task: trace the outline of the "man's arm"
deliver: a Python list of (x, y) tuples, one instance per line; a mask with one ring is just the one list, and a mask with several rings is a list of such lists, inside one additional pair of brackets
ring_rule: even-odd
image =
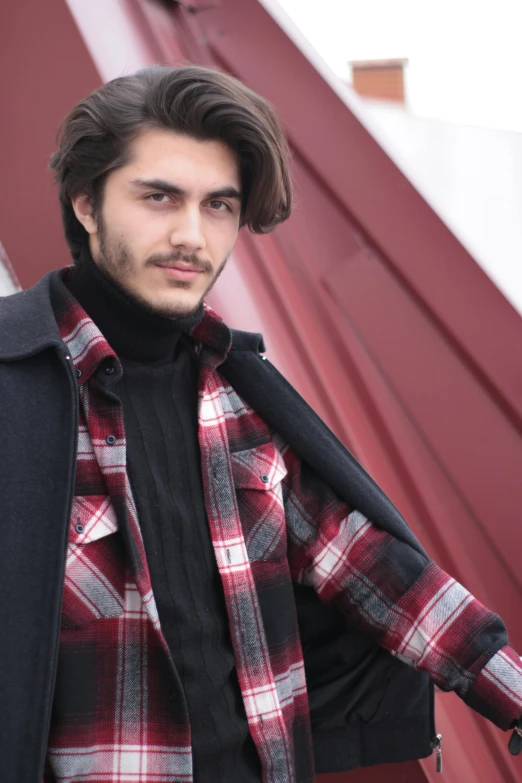
[(353, 510), (287, 446), (281, 448), (288, 472), (283, 490), (287, 523), (289, 557), (293, 580), (312, 586), (323, 601), (335, 605), (349, 621), (374, 635), (378, 644), (414, 667), (426, 670), (441, 689), (455, 691), (465, 702), (504, 730), (511, 728), (522, 714), (522, 668), (519, 657), (508, 644), (507, 632), (500, 617), (487, 609), (462, 586), (430, 560)]

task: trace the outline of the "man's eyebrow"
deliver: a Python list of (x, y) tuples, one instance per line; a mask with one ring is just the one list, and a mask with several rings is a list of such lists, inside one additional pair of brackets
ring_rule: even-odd
[[(187, 191), (176, 185), (168, 181), (160, 179), (145, 180), (141, 179), (134, 179), (131, 184), (141, 188), (161, 191), (169, 194), (183, 196), (187, 195)], [(236, 188), (232, 186), (225, 186), (205, 194), (205, 198), (231, 198), (241, 200), (242, 196), (240, 191)]]

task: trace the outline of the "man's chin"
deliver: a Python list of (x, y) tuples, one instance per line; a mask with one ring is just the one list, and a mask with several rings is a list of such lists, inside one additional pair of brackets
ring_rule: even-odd
[(161, 289), (139, 290), (133, 285), (119, 283), (122, 288), (141, 308), (152, 314), (171, 319), (183, 319), (189, 317), (198, 311), (206, 291), (200, 291), (200, 295), (189, 286), (178, 286), (169, 290)]
[(192, 297), (185, 299), (181, 298), (173, 300), (156, 300), (137, 297), (140, 304), (151, 313), (165, 318), (176, 319), (182, 319), (187, 318), (195, 314), (200, 307), (202, 299), (196, 299)]

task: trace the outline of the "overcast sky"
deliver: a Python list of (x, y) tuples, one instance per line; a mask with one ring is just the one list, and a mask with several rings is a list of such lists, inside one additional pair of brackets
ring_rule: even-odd
[(328, 64), (343, 79), (349, 78), (348, 60), (409, 57), (406, 83), (410, 108), (417, 115), (470, 124), (522, 132), (522, 0), (368, 0), (277, 0)]

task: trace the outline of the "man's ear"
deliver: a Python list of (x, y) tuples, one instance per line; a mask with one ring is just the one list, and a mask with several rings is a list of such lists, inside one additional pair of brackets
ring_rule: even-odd
[(97, 233), (97, 224), (93, 214), (93, 206), (90, 197), (86, 194), (80, 194), (71, 199), (73, 209), (78, 220), (84, 227), (88, 234), (93, 235)]

